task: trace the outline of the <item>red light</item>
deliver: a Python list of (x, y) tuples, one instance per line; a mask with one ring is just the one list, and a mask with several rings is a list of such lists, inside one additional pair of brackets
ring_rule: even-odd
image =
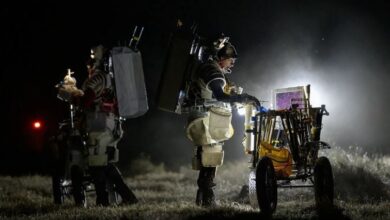
[(37, 121), (36, 120), (33, 124), (33, 126), (36, 130), (37, 129), (41, 128), (42, 124), (41, 126), (41, 122)]

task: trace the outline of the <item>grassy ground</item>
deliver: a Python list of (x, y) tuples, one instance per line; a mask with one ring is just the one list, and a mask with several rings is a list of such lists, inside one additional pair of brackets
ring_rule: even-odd
[[(99, 207), (94, 205), (94, 196), (91, 192), (88, 197), (89, 208), (78, 208), (73, 206), (70, 197), (63, 206), (54, 205), (52, 201), (50, 178), (44, 176), (0, 177), (0, 219), (7, 219), (204, 219), (208, 218), (219, 219), (266, 219), (260, 215), (258, 209), (251, 208), (245, 198), (239, 198), (241, 186), (247, 182), (248, 169), (245, 162), (225, 163), (222, 168), (218, 170), (216, 193), (219, 207), (211, 209), (200, 208), (194, 205), (194, 200), (196, 189), (196, 179), (197, 173), (188, 167), (182, 167), (179, 172), (169, 172), (159, 165), (154, 169), (147, 168), (149, 173), (125, 179), (140, 200), (139, 204), (131, 206)], [(350, 152), (339, 149), (335, 149), (327, 153), (333, 165), (335, 180), (336, 207), (334, 211), (339, 219), (390, 219), (390, 194), (389, 190), (390, 170), (390, 157), (369, 157), (354, 150)], [(278, 206), (276, 212), (273, 216), (274, 219), (318, 219), (314, 206), (314, 194), (311, 189), (278, 189)]]

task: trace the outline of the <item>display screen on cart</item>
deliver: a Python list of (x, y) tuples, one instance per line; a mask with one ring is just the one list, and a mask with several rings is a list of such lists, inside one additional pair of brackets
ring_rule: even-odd
[(300, 108), (304, 108), (305, 91), (303, 86), (299, 86), (297, 87), (293, 87), (278, 89), (273, 90), (273, 107), (275, 110), (279, 110), (290, 109), (292, 104), (297, 104), (299, 109)]

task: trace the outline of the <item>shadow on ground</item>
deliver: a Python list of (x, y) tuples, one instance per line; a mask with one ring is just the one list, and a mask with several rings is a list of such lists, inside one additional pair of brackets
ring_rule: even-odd
[(267, 215), (257, 212), (247, 212), (231, 213), (227, 213), (226, 210), (220, 210), (216, 209), (199, 215), (189, 217), (188, 219), (194, 220), (207, 219), (219, 220), (226, 219), (231, 219), (260, 220), (266, 220), (270, 219), (277, 220), (289, 219), (292, 220), (305, 219), (309, 220), (316, 219), (328, 219), (347, 220), (351, 220), (351, 218), (343, 214), (343, 209), (335, 206), (333, 208), (326, 210), (322, 211), (320, 216), (316, 211), (315, 207), (310, 207), (306, 208), (300, 212), (296, 213), (309, 213), (307, 217), (300, 215), (294, 216), (277, 213), (271, 216)]

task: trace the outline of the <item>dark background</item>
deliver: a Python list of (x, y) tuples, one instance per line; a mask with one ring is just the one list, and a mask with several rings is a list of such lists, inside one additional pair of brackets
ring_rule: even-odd
[[(194, 1), (178, 1), (158, 0), (132, 2), (125, 4), (97, 4), (86, 6), (59, 4), (14, 6), (0, 8), (1, 32), (1, 81), (0, 92), (3, 110), (1, 139), (0, 172), (8, 174), (33, 173), (47, 170), (42, 144), (47, 135), (55, 129), (58, 122), (67, 116), (67, 105), (56, 98), (55, 84), (62, 80), (68, 67), (74, 70), (79, 86), (86, 77), (85, 63), (91, 47), (101, 43), (109, 47), (128, 40), (135, 25), (145, 26), (145, 30), (139, 47), (142, 52), (144, 70), (150, 110), (143, 116), (125, 122), (126, 135), (120, 144), (120, 165), (124, 167), (133, 159), (143, 153), (151, 156), (152, 162), (163, 163), (168, 167), (174, 169), (190, 163), (192, 152), (192, 143), (185, 138), (185, 117), (158, 110), (156, 104), (157, 91), (170, 32), (174, 29), (177, 17), (188, 23), (195, 21), (199, 24), (199, 32), (202, 36), (211, 37), (223, 32), (237, 48), (239, 56), (230, 79), (244, 87), (244, 91), (271, 102), (271, 89), (312, 84), (312, 101), (314, 105), (326, 104), (331, 116), (324, 119), (323, 139), (336, 147), (360, 146), (371, 154), (389, 154), (388, 133), (390, 129), (388, 84), (390, 80), (390, 25), (389, 6), (383, 1), (359, 1), (355, 0), (325, 1), (296, 0), (292, 1)], [(243, 124), (243, 117), (236, 114), (233, 122), (236, 132), (235, 136), (225, 144), (225, 162), (244, 157), (241, 144)], [(41, 130), (32, 130), (32, 122), (37, 118), (45, 123)]]

